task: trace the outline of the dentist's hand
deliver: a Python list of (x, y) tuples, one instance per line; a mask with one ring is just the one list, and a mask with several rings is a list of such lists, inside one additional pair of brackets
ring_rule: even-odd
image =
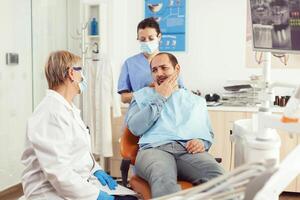
[(162, 96), (166, 98), (168, 98), (175, 90), (178, 85), (177, 83), (178, 73), (175, 73), (173, 74), (165, 80), (164, 80), (159, 86), (157, 82), (154, 82), (154, 86), (157, 93), (158, 93)]
[(202, 140), (198, 139), (194, 139), (189, 141), (186, 143), (186, 148), (188, 152), (193, 154), (198, 153), (204, 152), (205, 150), (204, 142)]
[(116, 189), (117, 183), (114, 179), (105, 172), (103, 170), (99, 170), (95, 172), (94, 175), (100, 182), (103, 186), (108, 185), (109, 189), (113, 190)]
[(98, 196), (97, 200), (114, 200), (115, 199), (114, 196), (107, 194), (106, 192), (100, 191), (99, 195)]

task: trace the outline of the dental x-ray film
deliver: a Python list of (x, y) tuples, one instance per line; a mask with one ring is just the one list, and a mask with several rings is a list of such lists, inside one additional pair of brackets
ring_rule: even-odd
[(279, 52), (287, 53), (289, 52), (296, 53), (300, 53), (300, 0), (249, 0), (250, 2), (251, 19), (252, 27), (252, 35), (254, 50), (262, 51)]

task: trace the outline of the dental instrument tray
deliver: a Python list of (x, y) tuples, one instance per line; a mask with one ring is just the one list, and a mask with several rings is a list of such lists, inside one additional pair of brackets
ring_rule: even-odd
[(249, 89), (253, 87), (249, 84), (242, 84), (240, 85), (234, 85), (228, 86), (224, 86), (224, 89), (228, 91), (238, 91), (242, 89)]

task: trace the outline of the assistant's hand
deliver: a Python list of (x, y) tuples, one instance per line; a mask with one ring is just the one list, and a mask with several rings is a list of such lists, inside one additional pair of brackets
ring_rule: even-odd
[(204, 152), (205, 150), (204, 142), (202, 140), (198, 139), (193, 139), (189, 141), (186, 144), (186, 148), (188, 152), (193, 154), (198, 153)]
[(155, 87), (155, 83), (153, 82), (151, 82), (148, 86), (148, 87), (153, 88)]
[(177, 86), (177, 81), (178, 73), (174, 73), (169, 77), (162, 83), (159, 86), (157, 82), (154, 82), (154, 86), (156, 91), (157, 92), (162, 96), (166, 98), (167, 98), (174, 92), (178, 85)]
[(106, 192), (100, 191), (99, 195), (98, 196), (97, 200), (114, 200), (115, 199), (114, 196), (107, 194)]
[(99, 170), (95, 172), (94, 175), (100, 182), (103, 186), (108, 185), (109, 189), (113, 190), (116, 189), (117, 183), (114, 179), (105, 172), (103, 170)]

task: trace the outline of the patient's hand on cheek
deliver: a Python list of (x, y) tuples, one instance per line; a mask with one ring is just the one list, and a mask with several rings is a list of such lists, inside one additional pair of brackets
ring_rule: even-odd
[(154, 86), (156, 91), (157, 92), (162, 96), (166, 98), (167, 98), (176, 90), (178, 85), (177, 84), (177, 79), (178, 75), (176, 72), (169, 77), (162, 83), (159, 86), (157, 82), (154, 82)]
[(186, 144), (186, 148), (188, 152), (193, 154), (198, 153), (204, 152), (205, 151), (205, 147), (203, 141), (198, 139), (193, 139), (189, 141)]

